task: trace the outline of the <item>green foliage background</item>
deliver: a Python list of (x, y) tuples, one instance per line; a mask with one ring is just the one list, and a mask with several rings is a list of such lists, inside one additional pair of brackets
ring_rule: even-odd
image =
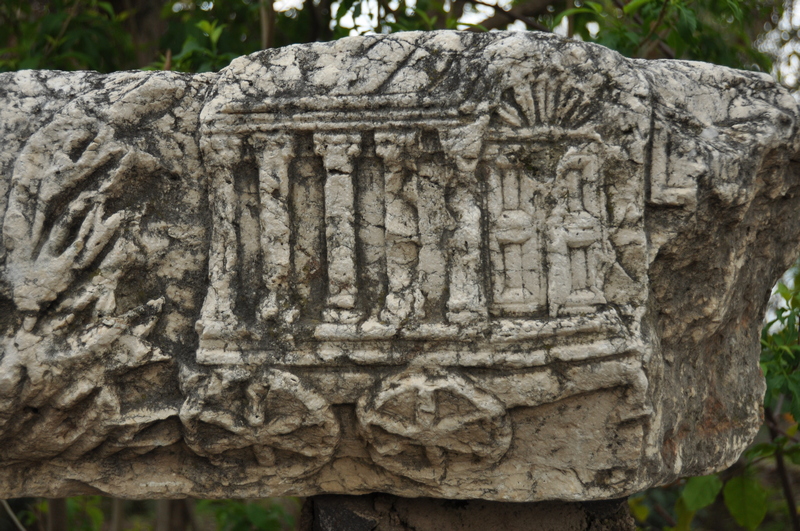
[[(701, 60), (738, 68), (770, 71), (793, 90), (799, 76), (786, 66), (799, 65), (797, 29), (791, 25), (791, 7), (780, 0), (511, 0), (495, 5), (494, 0), (302, 0), (290, 7), (265, 0), (0, 0), (0, 71), (27, 69), (97, 70), (103, 72), (141, 68), (199, 72), (220, 70), (235, 57), (265, 48), (305, 42), (330, 40), (350, 35), (411, 30), (456, 29), (479, 31), (509, 28), (559, 32), (573, 38), (602, 44), (630, 57)], [(798, 531), (796, 488), (800, 451), (797, 421), (800, 417), (800, 271), (796, 267), (778, 288), (776, 312), (762, 334), (762, 366), (768, 385), (762, 434), (734, 467), (717, 475), (687, 479), (670, 486), (645, 492), (629, 499), (630, 511), (642, 529), (761, 529)], [(199, 502), (192, 510), (222, 530), (291, 529), (295, 518), (284, 503), (232, 501)], [(153, 506), (128, 505), (125, 518), (111, 521), (109, 501), (96, 496), (70, 499), (65, 506), (70, 529), (153, 529)], [(12, 510), (29, 529), (42, 529), (52, 507), (45, 501), (17, 500)], [(13, 529), (11, 520), (0, 513), (0, 530)]]
[(563, 33), (608, 46), (630, 57), (694, 59), (741, 68), (770, 69), (771, 59), (752, 45), (783, 7), (779, 0), (509, 0), (496, 7), (491, 0), (297, 0), (296, 6), (277, 13), (271, 0), (3, 0), (0, 4), (0, 70), (35, 68), (111, 71), (152, 66), (192, 72), (222, 68), (231, 58), (269, 47), (339, 38), (347, 35), (450, 28), (477, 31), (509, 28), (549, 31), (564, 22)]

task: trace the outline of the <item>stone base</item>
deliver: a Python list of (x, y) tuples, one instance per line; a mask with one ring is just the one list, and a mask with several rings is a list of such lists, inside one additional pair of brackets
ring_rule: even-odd
[(363, 496), (345, 496), (333, 495), (310, 497), (306, 499), (298, 530), (303, 531), (483, 531), (489, 530), (520, 531), (538, 530), (543, 531), (634, 531), (635, 523), (628, 511), (626, 499), (575, 503), (561, 502), (513, 503), (476, 500), (453, 500), (429, 498), (404, 498), (382, 494), (372, 494)]

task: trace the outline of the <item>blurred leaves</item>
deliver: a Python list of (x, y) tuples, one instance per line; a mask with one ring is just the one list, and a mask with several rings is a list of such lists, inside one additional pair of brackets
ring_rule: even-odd
[(263, 531), (280, 531), (287, 528), (294, 528), (295, 523), (294, 516), (289, 513), (283, 505), (275, 500), (257, 501), (225, 500), (207, 500), (198, 502), (197, 506), (198, 512), (213, 514), (218, 525), (218, 529), (222, 531), (249, 531), (256, 529)]
[[(0, 7), (0, 70), (35, 68), (66, 69), (91, 69), (104, 72), (135, 67), (166, 68), (192, 72), (222, 69), (233, 57), (258, 51), (267, 34), (275, 46), (324, 40), (357, 34), (453, 28), (481, 31), (515, 26), (535, 30), (556, 30), (579, 39), (605, 45), (631, 57), (696, 59), (740, 68), (770, 69), (771, 58), (755, 49), (752, 44), (782, 5), (781, 0), (585, 0), (563, 1), (513, 0), (497, 5), (491, 0), (309, 0), (282, 0), (266, 10), (261, 0), (148, 0), (142, 3), (119, 0), (4, 0)], [(142, 49), (157, 50), (144, 64), (134, 64)], [(160, 27), (154, 38), (147, 32)], [(157, 6), (147, 11), (144, 4)]]
[(123, 28), (123, 23), (129, 15), (127, 11), (116, 12), (111, 3), (95, 0), (54, 0), (42, 3), (25, 0), (4, 0), (0, 5), (0, 71), (34, 68), (73, 70), (89, 69), (108, 72), (130, 67), (134, 52), (131, 35)]
[(165, 69), (186, 72), (202, 72), (217, 71), (229, 64), (237, 55), (231, 52), (223, 53), (218, 52), (218, 42), (226, 27), (225, 23), (218, 25), (218, 20), (211, 21), (200, 21), (195, 25), (203, 34), (198, 36), (192, 34), (187, 37), (179, 53), (174, 56), (162, 56), (147, 69), (161, 70)]
[[(262, 41), (279, 46), (302, 42), (325, 41), (349, 35), (452, 28), (483, 31), (513, 27), (535, 30), (555, 30), (574, 38), (607, 46), (629, 57), (694, 59), (740, 68), (770, 71), (773, 58), (753, 46), (761, 33), (772, 28), (772, 41), (788, 43), (797, 33), (773, 29), (783, 8), (783, 0), (551, 0), (513, 0), (502, 4), (481, 0), (301, 0), (280, 5), (279, 13), (265, 8), (261, 0), (151, 0), (158, 8), (149, 20), (141, 3), (116, 0), (4, 0), (0, 4), (0, 71), (34, 68), (111, 71), (137, 67), (195, 72), (216, 71), (226, 66), (233, 58), (260, 50)], [(767, 381), (766, 409), (775, 413), (766, 419), (773, 436), (749, 448), (735, 474), (694, 477), (677, 486), (630, 498), (629, 505), (636, 520), (666, 529), (685, 530), (721, 496), (729, 512), (742, 527), (755, 530), (768, 512), (768, 491), (753, 472), (758, 464), (783, 458), (800, 465), (800, 447), (797, 437), (800, 402), (800, 351), (798, 324), (800, 317), (800, 273), (795, 269), (794, 282), (779, 285), (776, 291), (783, 302), (763, 331), (761, 365)], [(221, 529), (279, 529), (291, 524), (291, 517), (277, 505), (231, 500), (199, 502), (198, 509), (214, 516)], [(84, 497), (67, 505), (81, 529), (98, 529), (104, 516), (97, 497)], [(29, 524), (48, 509), (44, 502), (24, 514)], [(148, 43), (156, 51), (137, 65), (136, 56)], [(160, 27), (154, 38), (146, 36), (145, 28)], [(772, 43), (771, 55), (778, 55), (777, 45)]]

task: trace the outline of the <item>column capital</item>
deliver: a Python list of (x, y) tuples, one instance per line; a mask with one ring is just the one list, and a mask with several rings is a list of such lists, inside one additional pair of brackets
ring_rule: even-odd
[(418, 133), (415, 131), (403, 131), (397, 132), (379, 131), (374, 133), (376, 152), (377, 156), (383, 160), (385, 164), (392, 166), (402, 165), (407, 166), (414, 166), (414, 160), (406, 155), (413, 149), (418, 140)]
[(484, 137), (489, 121), (489, 116), (484, 116), (472, 123), (459, 127), (440, 131), (440, 141), (445, 154), (455, 162), (459, 172), (468, 173), (474, 172), (479, 161), (484, 144)]
[(361, 151), (361, 134), (329, 133), (315, 133), (313, 137), (315, 153), (323, 158), (323, 163), (327, 172), (350, 173), (353, 171), (352, 160), (360, 155)]

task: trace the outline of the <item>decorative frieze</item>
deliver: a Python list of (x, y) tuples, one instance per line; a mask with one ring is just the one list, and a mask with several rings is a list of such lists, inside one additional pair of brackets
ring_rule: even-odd
[[(763, 76), (696, 64), (632, 62), (601, 47), (534, 33), (476, 34), (445, 31), (370, 36), (284, 48), (237, 59), (219, 74), (24, 72), (0, 75), (0, 443), (0, 491), (5, 496), (60, 496), (92, 491), (131, 497), (252, 497), (381, 491), (401, 495), (524, 501), (607, 499), (724, 466), (735, 459), (758, 427), (762, 383), (758, 366), (758, 327), (769, 287), (798, 251), (798, 181), (789, 162), (797, 158), (797, 106), (789, 95)], [(24, 109), (29, 98), (41, 102), (39, 115)]]

